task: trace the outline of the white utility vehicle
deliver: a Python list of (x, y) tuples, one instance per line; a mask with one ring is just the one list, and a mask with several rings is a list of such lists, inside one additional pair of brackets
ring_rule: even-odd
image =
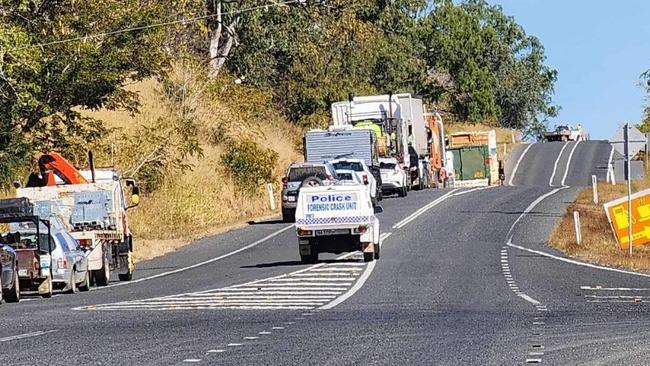
[(347, 185), (307, 187), (300, 190), (296, 212), (296, 229), (299, 240), (299, 250), (302, 263), (314, 263), (318, 261), (319, 253), (336, 253), (362, 251), (366, 262), (379, 258), (379, 244), (380, 230), (379, 221), (375, 214), (382, 212), (381, 207), (374, 207), (368, 189), (368, 185)]
[(396, 193), (399, 197), (403, 197), (407, 196), (407, 175), (397, 159), (393, 158), (379, 158), (380, 165), (379, 166), (381, 171), (382, 185), (381, 189), (386, 194)]

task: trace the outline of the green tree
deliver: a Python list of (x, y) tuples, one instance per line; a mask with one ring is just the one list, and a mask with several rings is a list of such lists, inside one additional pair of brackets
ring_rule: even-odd
[(523, 129), (543, 124), (546, 117), (555, 115), (557, 111), (551, 99), (557, 72), (545, 65), (544, 48), (537, 38), (527, 35), (522, 27), (515, 22), (514, 18), (505, 15), (500, 7), (488, 5), (485, 0), (467, 0), (458, 5), (449, 0), (435, 1), (435, 7), (425, 23), (428, 30), (425, 36), (428, 49), (427, 60), (429, 71), (429, 96), (448, 108), (456, 119), (477, 122), (496, 119), (501, 126)]
[(145, 29), (108, 35), (101, 34), (132, 27), (139, 27), (158, 22), (165, 17), (157, 1), (124, 0), (119, 2), (94, 0), (82, 1), (65, 0), (57, 1), (11, 0), (0, 2), (0, 123), (2, 130), (0, 137), (0, 154), (11, 155), (11, 159), (0, 159), (0, 173), (3, 185), (12, 179), (12, 173), (26, 165), (32, 151), (40, 149), (57, 149), (65, 151), (77, 148), (104, 136), (101, 122), (81, 117), (76, 108), (99, 108), (136, 110), (138, 106), (137, 95), (124, 90), (124, 84), (161, 74), (167, 65), (168, 57), (162, 48), (164, 33), (158, 28)]

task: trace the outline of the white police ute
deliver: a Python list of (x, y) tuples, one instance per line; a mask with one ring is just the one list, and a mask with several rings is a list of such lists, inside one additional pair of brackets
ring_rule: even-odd
[(380, 230), (379, 221), (375, 214), (382, 211), (381, 207), (373, 207), (372, 201), (366, 185), (333, 185), (331, 186), (303, 187), (300, 191), (297, 203), (296, 214), (296, 230), (299, 240), (299, 250), (302, 263), (314, 263), (318, 261), (319, 253), (333, 253), (338, 254), (346, 252), (362, 251), (366, 262), (379, 258), (379, 242)]

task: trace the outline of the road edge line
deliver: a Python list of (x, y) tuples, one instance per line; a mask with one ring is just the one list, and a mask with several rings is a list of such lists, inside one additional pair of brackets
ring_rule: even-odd
[(510, 186), (514, 186), (513, 184), (513, 180), (523, 159), (527, 153), (534, 144), (533, 142), (533, 144), (529, 144), (528, 146), (521, 155), (518, 160), (508, 182), (509, 187)]

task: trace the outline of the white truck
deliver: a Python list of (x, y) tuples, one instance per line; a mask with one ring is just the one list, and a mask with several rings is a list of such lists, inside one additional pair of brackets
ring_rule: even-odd
[(344, 101), (333, 103), (331, 107), (332, 117), (331, 126), (346, 126), (365, 127), (375, 130), (379, 140), (379, 156), (383, 158), (396, 158), (402, 165), (407, 174), (407, 183), (409, 190), (412, 186), (417, 186), (422, 189), (431, 187), (432, 183), (430, 164), (430, 148), (425, 109), (422, 99), (406, 93), (356, 97)]
[(296, 231), (299, 241), (299, 251), (302, 263), (314, 263), (318, 261), (319, 253), (327, 252), (337, 254), (346, 252), (363, 251), (364, 261), (369, 262), (379, 258), (380, 250), (380, 230), (379, 221), (375, 214), (382, 211), (381, 207), (374, 207), (366, 185), (332, 185), (329, 186), (306, 187), (300, 190), (296, 212)]
[[(78, 242), (80, 246), (87, 248), (88, 269), (91, 274), (91, 282), (98, 286), (105, 286), (109, 284), (111, 268), (120, 271), (118, 275), (121, 281), (131, 280), (135, 267), (132, 255), (133, 251), (132, 235), (128, 225), (127, 210), (139, 204), (139, 189), (132, 179), (121, 180), (117, 172), (111, 169), (98, 169), (93, 171), (89, 170), (79, 170), (79, 173), (90, 183), (84, 184), (60, 184), (49, 186), (18, 188), (15, 196), (28, 198), (31, 202), (52, 201), (57, 203), (58, 210), (57, 214), (68, 227), (70, 233)], [(106, 215), (94, 215), (97, 219), (88, 220), (92, 210), (102, 205), (101, 213)], [(132, 206), (127, 205), (125, 193), (130, 187)]]

